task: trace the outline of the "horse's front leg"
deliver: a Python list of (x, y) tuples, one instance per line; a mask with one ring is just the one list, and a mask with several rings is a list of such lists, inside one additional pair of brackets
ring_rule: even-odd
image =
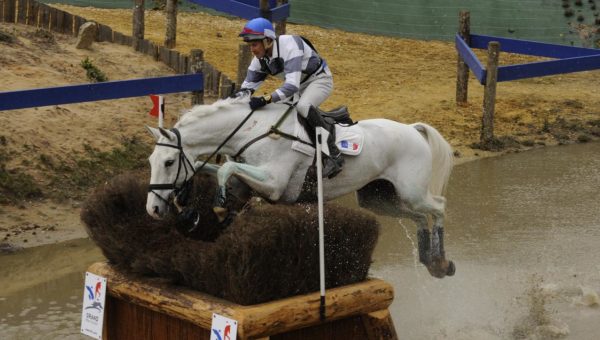
[(273, 194), (280, 191), (272, 181), (269, 181), (272, 177), (269, 172), (262, 168), (246, 164), (229, 161), (223, 164), (217, 172), (218, 186), (215, 198), (215, 205), (213, 209), (220, 221), (226, 218), (227, 212), (225, 205), (227, 198), (227, 183), (232, 176), (235, 176), (239, 178), (260, 194), (266, 197), (273, 198)]

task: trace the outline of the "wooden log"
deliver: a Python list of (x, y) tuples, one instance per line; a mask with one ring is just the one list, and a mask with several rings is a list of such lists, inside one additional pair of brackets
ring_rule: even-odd
[(398, 339), (391, 315), (387, 309), (382, 310), (363, 315), (362, 318), (366, 331), (367, 337), (370, 339)]
[(221, 75), (220, 85), (219, 92), (219, 98), (223, 99), (228, 97), (232, 92), (232, 86), (231, 81), (226, 75), (222, 74)]
[(493, 122), (494, 116), (497, 81), (497, 74), (500, 49), (500, 42), (493, 41), (488, 44), (488, 54), (486, 78), (486, 82), (484, 92), (483, 113), (480, 140), (482, 148), (489, 148), (490, 144), (494, 142), (494, 134), (493, 132), (494, 126)]
[[(118, 271), (105, 263), (96, 263), (89, 267), (88, 271), (108, 279), (107, 291), (108, 295), (144, 308), (188, 322), (207, 330), (211, 329), (213, 312), (238, 321), (238, 337), (242, 339), (266, 337), (302, 329), (322, 324), (319, 313), (320, 293), (317, 292), (256, 305), (243, 306), (182, 287), (175, 286), (161, 278), (144, 278)], [(337, 320), (358, 318), (358, 323), (365, 323), (361, 316), (368, 315), (366, 322), (372, 325), (372, 334), (396, 334), (388, 329), (394, 325), (385, 312), (393, 300), (393, 287), (386, 282), (378, 279), (371, 279), (360, 283), (329, 289), (326, 298), (326, 323)], [(130, 323), (135, 320), (121, 320), (120, 323)]]
[(188, 69), (188, 64), (189, 58), (187, 55), (181, 54), (180, 54), (179, 58), (180, 58), (179, 62), (179, 66), (178, 73), (181, 74), (186, 74), (189, 72)]
[(154, 43), (150, 41), (149, 44), (147, 53), (151, 56), (152, 56), (155, 61), (158, 61), (159, 59), (159, 46)]
[(260, 13), (261, 17), (265, 18), (269, 20), (271, 19), (270, 11), (270, 9), (269, 0), (260, 0), (259, 2), (259, 6), (261, 14)]
[(76, 15), (73, 20), (74, 20), (73, 28), (74, 32), (73, 30), (75, 36), (78, 36), (80, 27), (86, 22), (88, 21), (84, 18)]
[(253, 56), (247, 43), (240, 43), (238, 49), (238, 69), (236, 81), (237, 84), (242, 84), (246, 77), (248, 68), (253, 57)]
[(179, 52), (175, 50), (171, 49), (169, 51), (169, 66), (176, 72), (178, 72), (179, 66)]
[(54, 12), (56, 18), (55, 22), (54, 20), (55, 25), (52, 30), (58, 33), (64, 33), (64, 12), (58, 9), (55, 9)]
[[(190, 73), (194, 74), (203, 72), (203, 66), (204, 62), (203, 55), (203, 51), (199, 49), (192, 49), (190, 52)], [(193, 91), (191, 98), (191, 104), (196, 105), (203, 104), (204, 91)]]
[(26, 24), (27, 10), (26, 2), (23, 0), (18, 0), (16, 4), (17, 9), (16, 14), (16, 21), (17, 23)]
[(46, 4), (40, 3), (39, 4), (38, 18), (38, 22), (37, 26), (43, 29), (48, 29), (49, 27), (50, 15), (50, 8)]
[[(284, 19), (275, 23), (275, 32), (277, 36), (282, 35), (284, 35), (286, 32), (286, 21), (288, 21)], [(288, 3), (288, 0), (277, 0), (277, 5), (280, 6), (284, 4)]]
[(141, 42), (144, 38), (144, 28), (145, 30), (144, 21), (144, 0), (134, 0), (133, 15), (132, 42), (133, 42), (132, 46), (134, 50), (138, 51), (140, 48)]
[(176, 44), (177, 15), (177, 0), (166, 0), (166, 30), (165, 37), (164, 46), (168, 48), (175, 48)]
[(63, 32), (66, 34), (71, 34), (69, 35), (76, 36), (77, 34), (74, 30), (74, 16), (68, 12), (64, 12)]
[(218, 96), (219, 92), (221, 76), (221, 72), (217, 69), (214, 66), (213, 68), (213, 72), (211, 88), (211, 93)]
[(15, 22), (16, 0), (3, 0), (2, 5), (2, 19), (4, 22), (13, 23)]
[(59, 11), (55, 8), (51, 7), (49, 7), (49, 21), (48, 30), (56, 32), (57, 22), (58, 16), (57, 12)]
[(169, 55), (169, 50), (165, 47), (164, 46), (160, 46), (159, 49), (159, 60), (166, 65), (168, 65)]
[(37, 24), (38, 5), (37, 1), (33, 0), (27, 0), (27, 8), (26, 23), (27, 25), (36, 26)]
[(102, 24), (98, 24), (98, 35), (99, 41), (113, 42), (113, 32), (112, 28), (106, 25)]
[[(457, 105), (466, 105), (468, 97), (468, 88), (469, 68), (460, 54), (458, 54), (457, 69), (456, 99)], [(459, 15), (459, 33), (463, 40), (470, 46), (470, 12), (466, 11), (461, 11)]]

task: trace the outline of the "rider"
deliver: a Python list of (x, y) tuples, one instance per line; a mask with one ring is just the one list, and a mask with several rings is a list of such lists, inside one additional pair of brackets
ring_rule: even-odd
[[(250, 109), (255, 110), (271, 102), (279, 102), (300, 96), (296, 106), (298, 112), (303, 116), (314, 131), (317, 126), (325, 126), (323, 118), (317, 108), (331, 93), (333, 89), (333, 79), (332, 74), (324, 59), (320, 57), (310, 43), (302, 37), (294, 35), (282, 35), (277, 38), (272, 24), (269, 20), (262, 18), (256, 18), (247, 22), (239, 36), (248, 44), (254, 57), (249, 66), (245, 80), (237, 94), (252, 93), (259, 87), (268, 75), (278, 76), (285, 80), (282, 86), (269, 95), (250, 98)], [(344, 160), (339, 150), (335, 144), (334, 135), (330, 133), (327, 143), (330, 155), (323, 158), (323, 177), (333, 178), (341, 171)]]

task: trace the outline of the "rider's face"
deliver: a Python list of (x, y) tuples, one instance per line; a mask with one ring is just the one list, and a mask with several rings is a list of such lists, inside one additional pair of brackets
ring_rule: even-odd
[(252, 41), (248, 42), (248, 44), (253, 55), (257, 57), (257, 58), (261, 58), (265, 56), (266, 51), (263, 42), (259, 40), (255, 41)]

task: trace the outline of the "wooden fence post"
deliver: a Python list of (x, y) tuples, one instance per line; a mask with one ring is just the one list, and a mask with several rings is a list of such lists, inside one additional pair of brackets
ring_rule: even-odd
[(144, 38), (144, 13), (145, 7), (144, 0), (134, 0), (133, 19), (132, 46), (134, 50), (138, 51)]
[[(275, 31), (277, 36), (282, 35), (284, 35), (286, 31), (286, 19), (285, 19), (275, 23)], [(277, 5), (279, 6), (288, 3), (288, 0), (277, 0)]]
[[(194, 74), (195, 73), (201, 73), (203, 69), (203, 51), (199, 49), (192, 49), (190, 53), (190, 72)], [(191, 105), (196, 105), (203, 104), (203, 91), (192, 91)]]
[(248, 44), (244, 43), (240, 43), (238, 51), (238, 70), (236, 82), (240, 87), (246, 77), (248, 67), (253, 57)]
[(165, 37), (164, 46), (168, 48), (174, 48), (176, 45), (176, 39), (177, 17), (177, 0), (166, 0), (166, 30)]
[(221, 73), (221, 77), (219, 93), (219, 97), (224, 99), (231, 95), (232, 91), (232, 83), (230, 79), (225, 75)]
[(491, 145), (494, 141), (493, 126), (497, 82), (497, 76), (500, 48), (500, 42), (493, 41), (488, 44), (488, 56), (486, 76), (486, 83), (484, 91), (483, 114), (480, 141), (482, 149), (489, 149)]
[[(468, 86), (469, 70), (468, 66), (463, 59), (459, 52), (458, 56), (457, 69), (456, 98), (457, 105), (463, 105), (467, 104), (468, 90)], [(459, 15), (459, 33), (463, 40), (470, 46), (470, 12), (466, 11), (461, 11)]]
[(261, 17), (265, 18), (269, 20), (270, 20), (269, 9), (270, 11), (269, 0), (260, 0), (259, 4), (261, 13)]

